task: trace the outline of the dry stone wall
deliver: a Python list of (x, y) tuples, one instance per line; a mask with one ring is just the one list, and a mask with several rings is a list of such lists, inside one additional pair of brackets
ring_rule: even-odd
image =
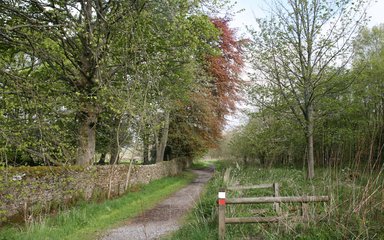
[(175, 159), (171, 161), (166, 161), (151, 165), (133, 165), (131, 171), (129, 180), (127, 180), (129, 165), (118, 165), (92, 166), (87, 168), (75, 167), (23, 167), (0, 169), (0, 224), (10, 220), (15, 217), (20, 218), (25, 221), (35, 212), (44, 211), (49, 211), (64, 205), (68, 205), (81, 199), (88, 200), (104, 198), (109, 195), (113, 197), (124, 193), (127, 185), (134, 186), (143, 184), (147, 184), (153, 180), (159, 179), (168, 176), (173, 176), (178, 174), (190, 165), (190, 161), (186, 159)]

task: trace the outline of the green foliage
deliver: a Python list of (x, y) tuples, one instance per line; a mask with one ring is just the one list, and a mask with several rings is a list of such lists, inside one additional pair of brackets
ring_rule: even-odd
[[(275, 1), (270, 6), (270, 16), (263, 19), (258, 19), (259, 30), (252, 32), (252, 41), (249, 45), (249, 59), (253, 67), (251, 97), (259, 111), (271, 110), (295, 121), (301, 126), (302, 133), (306, 140), (306, 156), (307, 178), (313, 178), (316, 153), (314, 151), (315, 142), (318, 141), (315, 135), (315, 126), (318, 122), (318, 103), (342, 91), (345, 85), (338, 81), (338, 75), (344, 72), (350, 58), (353, 37), (365, 21), (364, 6), (368, 3), (364, 0), (336, 1), (308, 0), (310, 1)], [(278, 119), (279, 115), (272, 118)]]
[[(219, 32), (211, 22), (206, 12), (202, 12), (204, 1), (175, 0), (171, 1), (99, 1), (95, 4), (79, 4), (75, 1), (31, 1), (5, 1), (0, 8), (1, 35), (0, 40), (0, 86), (2, 93), (0, 100), (0, 161), (2, 165), (29, 165), (92, 164), (94, 153), (117, 155), (122, 147), (133, 147), (143, 141), (143, 133), (151, 136), (148, 141), (155, 142), (155, 138), (164, 127), (164, 116), (159, 112), (168, 113), (177, 109), (179, 101), (188, 102), (191, 94), (207, 84), (207, 80), (202, 77), (207, 55), (218, 55), (222, 53), (217, 46)], [(209, 3), (212, 10), (222, 7), (222, 3), (214, 1)]]
[[(380, 166), (384, 160), (382, 152), (383, 142), (383, 115), (384, 117), (382, 92), (383, 86), (383, 50), (384, 42), (382, 25), (369, 29), (364, 27), (353, 42), (354, 52), (354, 58), (351, 68), (341, 68), (336, 75), (332, 75), (335, 69), (330, 69), (324, 75), (329, 81), (320, 84), (315, 88), (319, 97), (313, 103), (315, 107), (313, 113), (316, 120), (313, 133), (314, 139), (314, 151), (315, 161), (318, 166), (328, 166), (339, 165), (343, 166), (366, 165), (374, 168)], [(250, 121), (245, 127), (234, 133), (230, 147), (234, 156), (267, 164), (293, 164), (297, 165), (303, 162), (303, 158), (306, 151), (305, 146), (305, 138), (299, 133), (305, 130), (298, 120), (292, 116), (289, 102), (284, 101), (276, 92), (276, 88), (267, 84), (263, 86), (259, 85), (254, 88), (249, 89), (251, 100), (259, 106), (258, 112), (250, 114)], [(299, 91), (300, 87), (292, 90)]]
[(305, 140), (301, 134), (302, 130), (300, 126), (296, 122), (291, 120), (283, 115), (278, 116), (273, 112), (266, 110), (261, 111), (261, 112), (251, 115), (249, 122), (244, 128), (237, 132), (235, 132), (229, 144), (232, 154), (238, 158), (243, 159), (247, 162), (257, 162), (265, 165), (278, 164), (285, 164), (289, 165), (301, 164), (304, 152), (301, 146), (305, 145)]

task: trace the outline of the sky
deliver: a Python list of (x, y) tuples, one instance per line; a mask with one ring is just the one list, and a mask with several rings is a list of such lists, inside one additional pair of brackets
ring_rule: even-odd
[[(237, 29), (237, 32), (241, 35), (247, 32), (245, 25), (256, 26), (255, 17), (260, 18), (264, 17), (266, 15), (265, 6), (265, 2), (268, 2), (268, 0), (230, 0), (233, 2), (237, 2), (234, 9), (236, 11), (243, 10), (234, 16), (231, 23), (231, 27)], [(367, 26), (371, 27), (377, 25), (384, 22), (384, 0), (372, 0), (370, 7), (367, 10), (367, 15), (371, 17), (370, 21)], [(232, 129), (247, 122), (247, 117), (239, 111), (237, 113), (227, 118), (228, 122), (227, 125), (226, 130)], [(250, 107), (245, 105), (241, 105), (239, 109), (247, 109)]]
[[(243, 11), (235, 15), (232, 21), (231, 26), (238, 29), (238, 33), (245, 33), (246, 31), (245, 25), (255, 25), (255, 16), (258, 18), (265, 16), (265, 4), (269, 0), (231, 0), (233, 3), (238, 2), (235, 6), (235, 10), (239, 10), (243, 9)], [(367, 12), (368, 16), (371, 16), (371, 20), (367, 26), (373, 27), (371, 26), (377, 25), (384, 22), (384, 0), (372, 0), (371, 4)]]

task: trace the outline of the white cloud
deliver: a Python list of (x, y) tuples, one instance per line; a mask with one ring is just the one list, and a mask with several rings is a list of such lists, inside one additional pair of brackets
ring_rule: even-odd
[(371, 27), (377, 25), (381, 23), (384, 23), (383, 12), (384, 14), (384, 0), (375, 0), (377, 1), (373, 1), (371, 5), (367, 11), (367, 15), (371, 17), (371, 20), (368, 25)]
[[(235, 15), (231, 23), (231, 27), (237, 28), (239, 33), (245, 34), (247, 31), (245, 26), (256, 26), (255, 18), (261, 18), (265, 16), (267, 7), (266, 4), (267, 0), (232, 0), (232, 2), (238, 2), (235, 8), (235, 12), (243, 9), (243, 11)], [(373, 27), (371, 26), (377, 25), (384, 22), (384, 0), (372, 0), (370, 7), (367, 10), (367, 15), (371, 17), (371, 19), (368, 26)]]

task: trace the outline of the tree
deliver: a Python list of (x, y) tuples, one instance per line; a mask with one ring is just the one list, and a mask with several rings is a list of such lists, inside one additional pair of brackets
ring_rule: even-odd
[(170, 119), (173, 117), (179, 101), (185, 101), (190, 93), (200, 84), (198, 77), (200, 69), (204, 67), (202, 59), (204, 54), (214, 52), (215, 46), (210, 45), (210, 41), (217, 38), (218, 33), (207, 16), (201, 15), (189, 15), (191, 9), (187, 7), (180, 9), (178, 12), (171, 9), (179, 7), (171, 5), (168, 10), (164, 12), (164, 16), (153, 17), (154, 26), (156, 31), (147, 33), (151, 46), (146, 52), (145, 64), (146, 88), (145, 96), (147, 109), (143, 110), (141, 125), (141, 136), (143, 142), (144, 158), (145, 162), (149, 163), (148, 153), (150, 145), (155, 149), (155, 161), (163, 161), (165, 148), (167, 145)]
[(77, 114), (78, 144), (78, 153), (76, 163), (85, 166), (91, 163), (95, 153), (96, 127), (99, 115), (103, 108), (97, 101), (99, 89), (103, 86), (109, 84), (112, 72), (107, 60), (109, 55), (110, 45), (115, 30), (115, 24), (122, 20), (122, 16), (134, 8), (135, 3), (128, 2), (123, 3), (116, 1), (98, 1), (85, 0), (81, 1), (69, 1), (65, 2), (59, 1), (6, 1), (1, 4), (1, 16), (5, 16), (2, 31), (2, 41), (7, 44), (17, 46), (17, 50), (26, 54), (32, 58), (36, 58), (39, 64), (58, 72), (61, 79), (74, 94), (78, 106), (76, 110)]
[(240, 74), (243, 69), (244, 65), (242, 50), (242, 45), (241, 41), (237, 40), (235, 35), (235, 31), (229, 27), (229, 20), (222, 18), (213, 18), (211, 20), (214, 25), (220, 32), (218, 45), (221, 52), (220, 55), (208, 56), (208, 67), (206, 70), (211, 77), (212, 77), (211, 94), (215, 100), (216, 104), (216, 112), (218, 120), (218, 124), (222, 126), (225, 124), (225, 117), (236, 109), (236, 104), (239, 99), (238, 93), (241, 89), (241, 85)]
[(367, 151), (366, 157), (371, 165), (373, 166), (384, 158), (382, 153), (384, 148), (384, 94), (383, 90), (384, 86), (384, 80), (383, 76), (384, 66), (383, 62), (384, 58), (384, 25), (383, 24), (370, 28), (363, 28), (354, 42), (354, 49), (355, 55), (353, 65), (354, 74), (358, 75), (358, 80), (352, 85), (351, 94), (354, 98), (349, 102), (358, 109), (357, 116), (364, 122), (365, 127), (362, 131), (367, 139), (364, 141), (370, 144), (366, 147)]
[[(18, 52), (12, 47), (0, 53), (0, 74), (1, 78), (0, 83), (1, 88), (0, 121), (0, 142), (8, 158), (9, 162), (13, 165), (24, 164), (38, 165), (43, 164), (47, 165), (65, 163), (70, 163), (76, 153), (73, 144), (75, 140), (73, 132), (73, 120), (75, 116), (73, 112), (68, 110), (72, 108), (73, 102), (70, 95), (66, 90), (66, 86), (60, 81), (57, 73), (40, 65), (33, 60), (31, 61), (28, 55)], [(33, 72), (30, 68), (34, 68)]]
[(260, 31), (253, 32), (253, 40), (250, 46), (251, 53), (250, 57), (255, 73), (253, 78), (259, 80), (259, 86), (266, 94), (261, 93), (258, 100), (265, 104), (272, 99), (277, 98), (283, 99), (288, 105), (296, 120), (301, 124), (307, 140), (307, 178), (311, 180), (314, 176), (314, 140), (315, 106), (317, 101), (336, 89), (332, 82), (333, 78), (344, 69), (351, 57), (351, 41), (355, 33), (364, 22), (365, 18), (365, 1), (359, 0), (354, 1), (292, 0), (276, 2), (271, 9), (272, 15), (270, 19), (258, 20)]
[[(1, 138), (0, 143), (20, 154), (47, 164), (73, 163), (86, 166), (94, 162), (95, 153), (100, 153), (102, 163), (109, 152), (111, 156), (110, 163), (117, 162), (120, 150), (131, 142), (144, 144), (144, 150), (148, 152), (148, 145), (155, 143), (158, 150), (157, 159), (161, 160), (167, 142), (170, 123), (180, 109), (180, 102), (186, 103), (201, 91), (211, 98), (214, 91), (220, 85), (212, 81), (213, 77), (206, 78), (208, 66), (207, 57), (218, 56), (219, 32), (207, 15), (203, 14), (202, 8), (215, 6), (216, 1), (194, 1), (184, 0), (162, 1), (153, 0), (107, 1), (83, 0), (79, 1), (9, 0), (0, 4), (0, 86), (3, 94), (0, 98)], [(233, 107), (232, 100), (225, 99), (227, 92), (230, 96), (234, 85), (227, 85), (227, 89), (215, 95), (218, 101), (215, 108), (209, 107), (212, 119), (220, 119), (211, 133), (216, 137), (223, 124), (227, 106)], [(235, 60), (229, 54), (224, 54), (227, 62)]]
[[(84, 166), (92, 164), (96, 149), (97, 125), (107, 126), (103, 131), (110, 130), (110, 146), (116, 156), (119, 151), (116, 134), (121, 130), (117, 130), (125, 116), (139, 114), (140, 110), (136, 109), (140, 101), (135, 102), (135, 108), (122, 102), (133, 92), (149, 86), (158, 87), (160, 80), (168, 77), (166, 69), (176, 75), (178, 70), (191, 55), (186, 50), (194, 51), (199, 48), (206, 49), (200, 44), (198, 32), (194, 31), (192, 24), (210, 24), (206, 16), (206, 21), (193, 21), (193, 16), (187, 16), (196, 4), (185, 0), (179, 0), (165, 3), (161, 1), (96, 1), (92, 0), (72, 1), (29, 1), (3, 1), (0, 7), (2, 53), (11, 54), (13, 58), (20, 56), (29, 64), (11, 65), (2, 67), (2, 74), (13, 81), (17, 79), (32, 80), (32, 75), (38, 71), (50, 73), (34, 77), (38, 84), (44, 83), (45, 78), (57, 80), (70, 101), (59, 103), (53, 107), (63, 108), (77, 116), (72, 125), (78, 131), (73, 135), (77, 137), (77, 152), (76, 163)], [(100, 116), (104, 111), (109, 112), (103, 116), (103, 122), (99, 122)], [(179, 79), (172, 78), (169, 82), (177, 83)], [(55, 86), (47, 84), (46, 88), (50, 90)], [(52, 119), (43, 119), (47, 125)], [(137, 75), (146, 72), (145, 78)], [(7, 53), (7, 48), (12, 49), (13, 53)], [(166, 86), (171, 91), (172, 83)]]
[(178, 106), (170, 123), (170, 145), (174, 146), (173, 153), (178, 156), (185, 156), (192, 157), (199, 156), (210, 148), (217, 147), (218, 142), (222, 135), (222, 131), (226, 123), (225, 117), (236, 109), (236, 103), (241, 86), (240, 75), (243, 65), (243, 57), (241, 49), (241, 42), (236, 39), (235, 31), (228, 26), (229, 20), (218, 18), (214, 18), (210, 20), (219, 32), (218, 39), (211, 40), (210, 45), (218, 47), (216, 53), (204, 54), (201, 60), (200, 65), (202, 69), (198, 76), (199, 84), (190, 92), (186, 101), (178, 101)]

